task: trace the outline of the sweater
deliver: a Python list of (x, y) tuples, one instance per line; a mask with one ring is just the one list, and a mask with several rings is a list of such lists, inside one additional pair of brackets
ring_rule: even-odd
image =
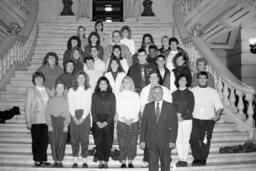
[[(93, 122), (98, 122), (98, 121), (102, 122), (105, 121), (109, 123), (113, 122), (116, 111), (116, 100), (115, 96), (112, 92), (108, 92), (105, 91), (101, 92), (95, 92), (92, 97), (92, 101), (91, 112), (93, 120)], [(104, 114), (106, 118), (102, 119), (102, 114)]]
[(63, 125), (64, 123), (64, 127), (68, 127), (68, 126), (70, 122), (70, 114), (68, 108), (68, 99), (66, 97), (62, 97), (54, 96), (53, 98), (49, 99), (47, 104), (46, 107), (46, 122), (48, 126), (48, 127), (52, 127), (52, 123), (51, 119), (52, 115), (54, 117), (64, 117), (65, 119)]
[(179, 90), (179, 89), (175, 91), (172, 94), (173, 99), (173, 103), (175, 106), (177, 113), (181, 113), (183, 120), (188, 120), (192, 119), (192, 113), (194, 109), (194, 97), (193, 93), (189, 90), (187, 89), (183, 90)]
[(53, 68), (52, 68), (47, 64), (43, 65), (37, 70), (43, 73), (45, 78), (45, 80), (43, 84), (44, 86), (50, 90), (52, 90), (52, 89), (55, 85), (56, 79), (59, 78), (57, 77), (63, 73), (63, 72), (62, 68), (58, 65), (57, 65)]

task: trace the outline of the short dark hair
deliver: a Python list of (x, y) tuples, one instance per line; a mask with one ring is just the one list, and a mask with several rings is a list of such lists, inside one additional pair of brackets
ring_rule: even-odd
[(88, 60), (92, 60), (94, 62), (95, 61), (93, 57), (92, 56), (88, 56), (84, 58), (84, 63), (87, 63)]
[(206, 76), (207, 80), (208, 78), (208, 73), (205, 71), (200, 71), (199, 73), (198, 71), (197, 78), (199, 78), (201, 76)]
[(153, 45), (150, 45), (149, 47), (149, 51), (151, 49), (155, 49), (157, 51), (158, 50), (157, 46)]
[(144, 48), (140, 48), (139, 50), (138, 48), (138, 54), (144, 52), (146, 55), (146, 50)]
[(179, 80), (183, 77), (186, 79), (187, 83), (186, 82), (186, 87), (190, 87), (189, 78), (190, 77), (186, 74), (182, 74), (184, 73), (180, 74), (176, 77), (176, 78), (174, 83), (178, 89), (180, 87), (179, 84)]
[(112, 33), (112, 38), (114, 35), (114, 33), (118, 33), (121, 37), (121, 32), (118, 30), (114, 30)]
[(45, 65), (49, 62), (47, 61), (50, 56), (53, 56), (55, 59), (55, 65), (58, 65), (58, 59), (59, 59), (57, 54), (54, 52), (48, 52), (45, 56), (43, 60), (43, 65)]
[(39, 71), (37, 71), (33, 73), (32, 78), (32, 82), (34, 86), (35, 84), (35, 79), (39, 77), (41, 77), (43, 79), (43, 83), (45, 81), (45, 77), (43, 73)]
[(74, 61), (70, 59), (71, 60), (66, 61), (64, 65), (64, 72), (66, 72), (66, 68), (68, 63), (72, 63), (75, 68), (75, 62)]
[(169, 44), (171, 44), (171, 42), (176, 42), (178, 46), (179, 42), (178, 39), (175, 37), (171, 37), (169, 40)]
[(55, 84), (55, 90), (58, 84), (62, 84), (64, 87), (65, 90), (67, 87), (65, 82), (61, 80), (57, 80)]
[(106, 81), (107, 85), (108, 85), (107, 88), (107, 92), (112, 92), (112, 88), (110, 84), (108, 79), (104, 76), (101, 76), (98, 80), (96, 85), (95, 88), (95, 92), (100, 92), (101, 91), (99, 86), (101, 81)]
[(158, 55), (156, 58), (157, 61), (158, 59), (159, 58), (163, 58), (165, 61), (165, 56), (163, 55)]

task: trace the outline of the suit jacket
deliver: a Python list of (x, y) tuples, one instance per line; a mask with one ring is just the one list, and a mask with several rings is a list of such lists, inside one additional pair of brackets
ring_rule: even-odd
[(178, 126), (177, 115), (174, 105), (165, 101), (163, 101), (161, 110), (158, 122), (156, 122), (155, 113), (155, 104), (154, 100), (153, 102), (146, 104), (145, 108), (144, 108), (142, 120), (141, 124), (140, 137), (140, 142), (145, 142), (147, 148), (152, 149), (156, 148), (156, 147), (169, 149), (169, 143), (174, 143), (176, 142)]
[[(170, 72), (168, 68), (166, 67), (164, 67), (165, 72), (163, 78), (161, 74), (160, 75), (160, 71), (161, 70), (157, 69), (159, 73), (160, 78), (159, 83), (160, 85), (164, 85), (162, 84), (164, 83), (166, 79), (168, 79), (169, 76), (170, 78)], [(166, 87), (169, 89), (170, 89), (170, 87)]]
[(43, 99), (43, 98), (40, 93), (37, 89), (36, 87), (31, 87), (33, 88), (28, 89), (26, 99), (26, 122), (32, 124), (37, 124), (46, 123), (45, 116), (45, 105)]

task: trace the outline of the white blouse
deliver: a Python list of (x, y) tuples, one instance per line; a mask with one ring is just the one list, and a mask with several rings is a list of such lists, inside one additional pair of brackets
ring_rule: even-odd
[(76, 91), (72, 88), (69, 89), (68, 95), (68, 99), (69, 111), (72, 117), (75, 116), (75, 111), (82, 108), (83, 112), (82, 118), (85, 119), (90, 112), (91, 106), (91, 99), (92, 93), (91, 88), (89, 88), (86, 90), (85, 91), (84, 87), (78, 87)]
[(118, 121), (124, 122), (124, 119), (130, 120), (128, 119), (133, 119), (133, 123), (138, 121), (139, 120), (140, 106), (140, 102), (139, 95), (135, 92), (125, 90), (121, 92), (116, 96), (116, 110), (118, 117)]

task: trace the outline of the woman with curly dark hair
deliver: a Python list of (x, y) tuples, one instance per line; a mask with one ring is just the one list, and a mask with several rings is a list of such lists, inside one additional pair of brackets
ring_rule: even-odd
[(91, 51), (91, 47), (94, 46), (96, 46), (99, 52), (98, 56), (101, 60), (103, 59), (104, 51), (103, 47), (100, 44), (101, 41), (100, 40), (99, 34), (96, 32), (91, 32), (88, 38), (88, 45), (84, 47), (84, 52), (86, 57), (89, 56), (90, 56)]
[[(173, 63), (175, 68), (172, 70), (174, 74), (175, 78), (176, 81), (180, 74), (184, 75), (187, 75), (187, 87), (191, 87), (192, 78), (191, 74), (191, 70), (189, 68), (189, 59), (186, 53), (184, 52), (181, 52), (177, 53), (173, 59)], [(178, 83), (179, 82), (175, 81), (175, 84), (177, 88), (179, 87)]]
[(81, 48), (81, 41), (79, 37), (77, 36), (72, 36), (68, 39), (67, 44), (67, 48), (63, 55), (63, 69), (66, 63), (66, 61), (70, 60), (71, 58), (71, 52), (74, 47), (78, 47)]
[(93, 135), (96, 146), (96, 149), (99, 161), (99, 165), (98, 168), (108, 168), (108, 163), (113, 142), (114, 135), (114, 118), (116, 111), (116, 99), (109, 82), (107, 78), (103, 76), (99, 78), (99, 79), (96, 86), (95, 91), (92, 97), (92, 101), (91, 112), (93, 120)]
[(62, 68), (58, 65), (58, 59), (59, 59), (56, 53), (54, 52), (48, 52), (45, 56), (43, 60), (43, 64), (42, 65), (38, 70), (38, 71), (42, 72), (45, 77), (44, 85), (46, 89), (50, 96), (54, 96), (55, 90), (54, 92), (54, 88), (56, 80), (63, 72)]
[(89, 78), (87, 74), (83, 71), (81, 71), (77, 73), (77, 74), (74, 82), (68, 93), (68, 103), (69, 111), (71, 115), (70, 129), (71, 143), (72, 148), (73, 164), (72, 168), (77, 168), (78, 166), (78, 157), (80, 145), (81, 143), (81, 155), (83, 164), (82, 167), (84, 168), (88, 168), (87, 160), (88, 150), (89, 141), (90, 123), (90, 118), (91, 98), (92, 92), (89, 83)]

